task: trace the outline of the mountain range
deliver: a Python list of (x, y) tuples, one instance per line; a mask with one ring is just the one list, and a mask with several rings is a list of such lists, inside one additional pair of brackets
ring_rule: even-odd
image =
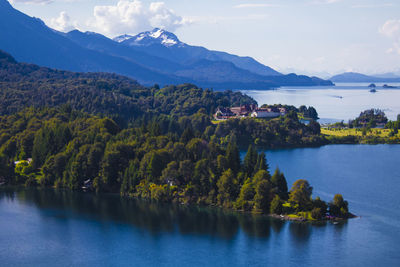
[(59, 32), (48, 27), (39, 19), (31, 17), (15, 9), (5, 0), (0, 0), (0, 49), (10, 53), (16, 60), (48, 67), (73, 71), (86, 72), (107, 72), (121, 74), (135, 79), (145, 85), (151, 85), (156, 83), (163, 85), (189, 82), (204, 87), (208, 87), (216, 89), (265, 89), (282, 86), (297, 86), (332, 85), (331, 82), (314, 77), (292, 74), (284, 75), (250, 57), (242, 57), (223, 52), (209, 50), (203, 47), (189, 45), (180, 41), (175, 34), (157, 28), (134, 36), (124, 35), (111, 39), (95, 32), (81, 32), (77, 30), (66, 33)]
[(400, 82), (400, 77), (396, 77), (395, 75), (376, 77), (378, 76), (371, 76), (359, 73), (351, 72), (348, 72), (340, 74), (334, 76), (330, 78), (331, 81), (336, 82), (355, 82), (353, 83), (362, 82), (370, 83), (375, 82)]

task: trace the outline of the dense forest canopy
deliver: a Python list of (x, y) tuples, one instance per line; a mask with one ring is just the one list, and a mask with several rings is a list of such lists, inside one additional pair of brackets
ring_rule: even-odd
[(28, 107), (52, 107), (67, 104), (72, 110), (78, 110), (101, 116), (107, 116), (113, 119), (120, 127), (124, 128), (128, 125), (138, 126), (144, 122), (152, 121), (156, 122), (162, 133), (168, 133), (177, 121), (188, 121), (187, 117), (198, 113), (203, 115), (196, 117), (189, 128), (185, 125), (177, 134), (182, 134), (184, 129), (202, 132), (209, 137), (219, 138), (226, 143), (226, 136), (233, 133), (237, 138), (239, 144), (245, 147), (251, 143), (266, 147), (318, 145), (325, 143), (319, 135), (319, 125), (314, 122), (307, 126), (300, 123), (296, 114), (300, 110), (290, 106), (284, 106), (290, 111), (287, 116), (269, 121), (248, 119), (228, 121), (223, 122), (216, 126), (211, 123), (209, 116), (219, 107), (227, 107), (248, 104), (257, 104), (253, 99), (239, 92), (226, 91), (220, 92), (199, 88), (192, 84), (172, 85), (161, 89), (156, 85), (150, 88), (143, 87), (134, 80), (114, 74), (100, 73), (76, 73), (45, 68), (29, 64), (17, 63), (10, 55), (0, 52), (0, 114), (12, 114)]
[[(212, 205), (239, 210), (279, 214), (299, 214), (302, 218), (323, 219), (327, 213), (336, 217), (349, 217), (347, 202), (338, 194), (329, 205), (318, 198), (312, 200), (312, 188), (306, 180), (298, 180), (289, 191), (284, 174), (278, 170), (271, 176), (265, 154), (257, 152), (255, 145), (263, 148), (321, 145), (327, 141), (320, 133), (320, 125), (312, 119), (307, 126), (299, 121), (299, 115), (316, 119), (318, 115), (314, 108), (285, 106), (288, 114), (272, 119), (242, 118), (216, 122), (210, 121), (215, 108), (257, 103), (253, 99), (239, 92), (215, 92), (188, 84), (146, 88), (131, 79), (119, 75), (103, 73), (75, 73), (44, 68), (33, 65), (18, 63), (9, 55), (0, 52), (0, 183), (67, 188), (74, 190), (93, 190), (97, 192), (118, 192), (122, 195), (168, 202), (193, 203)], [(241, 160), (239, 150), (248, 147), (245, 159)]]
[[(217, 138), (211, 138), (198, 129), (202, 127), (200, 118), (207, 115), (201, 112), (193, 115), (184, 120), (179, 120), (165, 132), (156, 121), (143, 122), (141, 126), (122, 129), (111, 119), (103, 118), (72, 110), (67, 106), (56, 108), (45, 108), (41, 109), (29, 108), (17, 113), (0, 117), (0, 179), (10, 184), (24, 184), (28, 186), (53, 186), (79, 190), (84, 188), (101, 192), (119, 192), (123, 195), (168, 202), (193, 203), (219, 206), (233, 209), (266, 213), (298, 213), (307, 218), (307, 214), (315, 219), (324, 218), (327, 212), (336, 217), (349, 217), (347, 203), (343, 200), (337, 205), (333, 202), (329, 205), (318, 198), (311, 199), (312, 189), (306, 180), (298, 180), (289, 191), (285, 176), (278, 170), (271, 176), (265, 153), (258, 153), (254, 146), (250, 145), (243, 162), (240, 158), (235, 133), (228, 134), (227, 146), (220, 144)], [(168, 124), (175, 122), (171, 119)]]
[(134, 80), (120, 75), (105, 73), (77, 73), (50, 69), (30, 64), (18, 63), (9, 55), (0, 51), (0, 114), (11, 114), (21, 110), (25, 107), (33, 107), (56, 106), (67, 103), (74, 109), (83, 111), (93, 114), (110, 116), (118, 121), (129, 122), (146, 114), (191, 115), (196, 113), (200, 108), (204, 108), (209, 115), (219, 106), (230, 106), (256, 103), (253, 99), (238, 92), (227, 91), (219, 92), (199, 88), (191, 84), (185, 84), (176, 86), (172, 85), (161, 89), (156, 85), (150, 88), (143, 87)]

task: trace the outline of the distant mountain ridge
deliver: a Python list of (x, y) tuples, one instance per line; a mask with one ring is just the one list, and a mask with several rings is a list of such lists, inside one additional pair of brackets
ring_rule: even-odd
[(365, 75), (360, 73), (351, 72), (348, 72), (340, 74), (334, 76), (330, 78), (331, 81), (336, 82), (387, 82), (400, 82), (400, 77), (391, 77), (393, 78), (385, 77), (378, 77)]
[(211, 51), (203, 47), (187, 45), (179, 40), (175, 34), (166, 31), (158, 28), (156, 28), (151, 31), (143, 32), (131, 37), (128, 35), (119, 36), (113, 39), (122, 44), (136, 48), (147, 53), (173, 61), (184, 65), (192, 63), (199, 60), (222, 61), (227, 61), (233, 63), (236, 67), (253, 72), (256, 74), (267, 76), (277, 76), (282, 74), (269, 67), (264, 65), (249, 57), (241, 57), (223, 52), (215, 51)]
[(107, 72), (121, 74), (135, 79), (145, 85), (152, 85), (156, 83), (161, 85), (185, 83), (194, 83), (203, 87), (210, 87), (216, 89), (265, 89), (282, 86), (296, 86), (333, 85), (330, 81), (323, 80), (316, 77), (300, 76), (294, 74), (284, 75), (264, 65), (249, 57), (241, 57), (223, 52), (211, 51), (203, 47), (190, 46), (180, 41), (177, 36), (172, 33), (157, 28), (151, 31), (140, 33), (135, 36), (125, 35), (110, 39), (98, 33), (74, 31), (67, 33), (62, 33), (49, 28), (39, 19), (30, 17), (16, 10), (5, 0), (0, 0), (0, 49), (9, 53), (20, 62), (34, 63), (42, 66), (72, 71), (87, 72)]

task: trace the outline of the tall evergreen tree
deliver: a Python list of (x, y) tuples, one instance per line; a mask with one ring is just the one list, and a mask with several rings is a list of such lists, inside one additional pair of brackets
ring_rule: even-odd
[(254, 172), (254, 173), (258, 172), (260, 170), (265, 170), (269, 172), (269, 165), (268, 165), (266, 157), (264, 152), (261, 152), (259, 155), (258, 153), (256, 166)]
[(231, 169), (229, 169), (223, 173), (217, 183), (218, 191), (218, 197), (217, 195), (218, 203), (221, 205), (228, 207), (232, 206), (232, 201), (236, 198), (238, 186), (237, 185), (237, 181), (235, 175)]
[(277, 188), (277, 193), (281, 199), (287, 200), (288, 199), (288, 195), (287, 190), (288, 192), (287, 182), (285, 177), (283, 173), (280, 172), (279, 168), (276, 168), (276, 169), (272, 177), (271, 176), (271, 181), (273, 185), (273, 186)]
[(245, 156), (243, 164), (243, 168), (248, 177), (250, 177), (255, 171), (256, 166), (258, 157), (257, 152), (251, 143), (248, 148), (248, 150)]
[(267, 213), (269, 212), (270, 206), (271, 185), (269, 181), (267, 180), (261, 180), (256, 184), (255, 189), (256, 195), (255, 193), (254, 200), (254, 210), (257, 211)]
[(241, 165), (239, 150), (236, 143), (236, 139), (232, 137), (227, 147), (226, 154), (228, 168), (230, 168), (236, 175), (240, 169)]

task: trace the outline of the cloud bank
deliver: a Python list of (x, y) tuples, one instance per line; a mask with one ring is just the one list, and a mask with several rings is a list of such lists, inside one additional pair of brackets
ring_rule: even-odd
[(272, 4), (253, 3), (247, 3), (243, 4), (239, 4), (234, 6), (234, 8), (259, 8), (276, 7), (282, 7), (282, 5)]
[(123, 34), (133, 34), (156, 27), (162, 28), (170, 31), (174, 31), (178, 28), (190, 22), (189, 20), (177, 15), (174, 11), (166, 7), (165, 2), (153, 2), (148, 5), (144, 5), (140, 0), (127, 1), (129, 0), (120, 0), (116, 5), (102, 6), (94, 6), (94, 18), (89, 21), (88, 25), (94, 28), (101, 33), (112, 36)]
[(396, 20), (387, 20), (379, 30), (380, 33), (393, 40), (393, 47), (389, 48), (386, 52), (392, 53), (396, 53), (400, 55), (400, 19)]
[(75, 28), (68, 14), (64, 11), (62, 11), (57, 18), (52, 18), (50, 21), (50, 27), (51, 27), (56, 30), (63, 32), (68, 32), (74, 29)]

